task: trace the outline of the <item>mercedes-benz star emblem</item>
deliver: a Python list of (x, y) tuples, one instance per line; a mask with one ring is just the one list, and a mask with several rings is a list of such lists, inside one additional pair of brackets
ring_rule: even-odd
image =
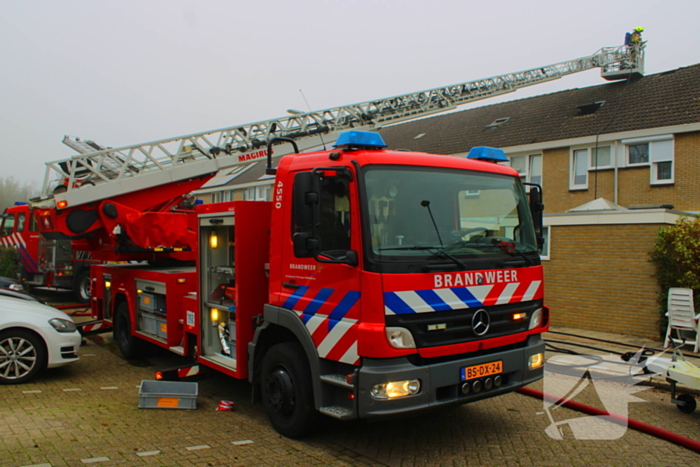
[(480, 309), (474, 313), (472, 320), (472, 328), (474, 333), (478, 336), (483, 336), (488, 330), (490, 326), (490, 316), (486, 310)]

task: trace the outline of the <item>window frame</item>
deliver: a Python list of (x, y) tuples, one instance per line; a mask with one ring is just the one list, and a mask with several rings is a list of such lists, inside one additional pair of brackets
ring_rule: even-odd
[(542, 250), (540, 253), (540, 259), (543, 260), (547, 260), (547, 261), (551, 259), (551, 251), (552, 231), (551, 226), (543, 226), (543, 236), (545, 240)]
[[(524, 173), (516, 169), (522, 181), (542, 185), (543, 177), (543, 152), (536, 152), (534, 153), (528, 153), (508, 155), (509, 160), (508, 165), (513, 169), (513, 158), (517, 158), (521, 157), (524, 158)], [(540, 182), (533, 182), (532, 179), (533, 175), (532, 170), (533, 162), (533, 158), (540, 158), (540, 173), (538, 174), (540, 178)]]
[[(651, 155), (651, 148), (649, 142), (645, 141), (646, 142), (638, 142), (630, 143), (625, 145), (625, 151), (626, 159), (625, 157), (626, 166), (631, 167), (642, 167), (650, 165)], [(647, 161), (641, 162), (631, 162), (630, 158), (631, 156), (630, 150), (632, 146), (641, 146), (646, 144), (647, 148)]]
[[(673, 134), (662, 135), (622, 140), (621, 142), (625, 147), (624, 151), (625, 157), (625, 167), (634, 168), (649, 167), (650, 185), (654, 186), (675, 184), (675, 138)], [(630, 147), (638, 144), (647, 144), (648, 148), (648, 161), (641, 163), (630, 163), (629, 159), (630, 155)], [(671, 173), (669, 179), (659, 179), (659, 165), (666, 163), (671, 163)], [(669, 143), (668, 153), (663, 155), (662, 147)]]
[[(570, 153), (569, 188), (571, 190), (588, 190), (588, 182), (589, 178), (588, 175), (590, 163), (590, 151), (588, 147), (578, 148), (571, 148)], [(581, 153), (584, 161), (584, 169), (585, 183), (576, 183), (576, 169), (577, 153)]]
[[(606, 165), (599, 165), (595, 166), (593, 162), (596, 146), (575, 146), (570, 148), (569, 175), (569, 191), (587, 190), (589, 181), (589, 172), (596, 171), (614, 169), (614, 157), (613, 144), (606, 144), (602, 145), (598, 144), (597, 147), (598, 153), (601, 149), (608, 148), (609, 152), (610, 163)], [(585, 183), (581, 183), (577, 184), (575, 181), (576, 177), (576, 165), (577, 153), (581, 154), (584, 159), (585, 167)]]

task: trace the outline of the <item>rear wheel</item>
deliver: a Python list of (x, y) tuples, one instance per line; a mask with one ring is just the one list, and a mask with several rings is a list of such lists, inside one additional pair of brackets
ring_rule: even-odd
[(261, 371), (261, 381), (264, 405), (269, 418), (276, 431), (289, 438), (299, 438), (312, 432), (317, 416), (314, 404), (310, 370), (305, 352), (297, 342), (285, 342), (274, 346), (266, 353), (263, 359)]
[(91, 295), (91, 285), (90, 274), (89, 269), (85, 270), (84, 268), (78, 275), (75, 280), (74, 287), (74, 292), (79, 302), (84, 304), (89, 303)]
[(122, 356), (126, 359), (132, 359), (141, 356), (143, 348), (143, 342), (135, 336), (131, 334), (131, 326), (127, 302), (122, 302), (118, 307), (115, 315), (113, 335)]
[(0, 333), (0, 384), (20, 384), (31, 380), (45, 368), (48, 358), (47, 351), (43, 342), (38, 336), (28, 331), (20, 329), (10, 329)]

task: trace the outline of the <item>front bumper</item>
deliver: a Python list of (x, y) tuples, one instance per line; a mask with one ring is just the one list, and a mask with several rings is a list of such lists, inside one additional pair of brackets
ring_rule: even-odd
[[(380, 417), (412, 412), (454, 404), (461, 404), (476, 401), (511, 392), (542, 378), (544, 373), (544, 365), (534, 370), (528, 370), (528, 361), (531, 355), (545, 352), (545, 344), (540, 335), (529, 336), (526, 346), (521, 348), (422, 366), (413, 365), (405, 358), (386, 360), (365, 359), (359, 371), (358, 383), (358, 414), (360, 418)], [(503, 361), (502, 385), (488, 390), (484, 389), (477, 393), (463, 394), (461, 372), (462, 368), (497, 361)], [(421, 389), (418, 394), (389, 400), (377, 400), (371, 394), (371, 390), (374, 385), (394, 381), (412, 380), (417, 379), (421, 381)]]
[(50, 341), (47, 341), (47, 346), (49, 349), (49, 360), (47, 364), (48, 369), (68, 364), (79, 360), (78, 352), (82, 341), (82, 337), (78, 331), (71, 333), (58, 333), (54, 331), (48, 331), (59, 335), (52, 335)]

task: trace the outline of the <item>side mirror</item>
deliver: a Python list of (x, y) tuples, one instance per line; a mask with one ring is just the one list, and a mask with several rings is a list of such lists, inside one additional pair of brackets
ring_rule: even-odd
[(543, 216), (544, 206), (543, 202), (542, 189), (540, 185), (531, 183), (523, 183), (530, 187), (529, 194), (529, 205), (539, 249), (544, 245), (543, 222)]
[(320, 176), (312, 172), (302, 172), (295, 175), (294, 181), (293, 202), (295, 225), (296, 229), (305, 229), (312, 228), (319, 225), (321, 217), (320, 214)]
[(293, 235), (292, 238), (295, 256), (299, 258), (304, 258), (315, 257), (318, 253), (320, 249), (320, 239), (310, 232), (298, 232)]

